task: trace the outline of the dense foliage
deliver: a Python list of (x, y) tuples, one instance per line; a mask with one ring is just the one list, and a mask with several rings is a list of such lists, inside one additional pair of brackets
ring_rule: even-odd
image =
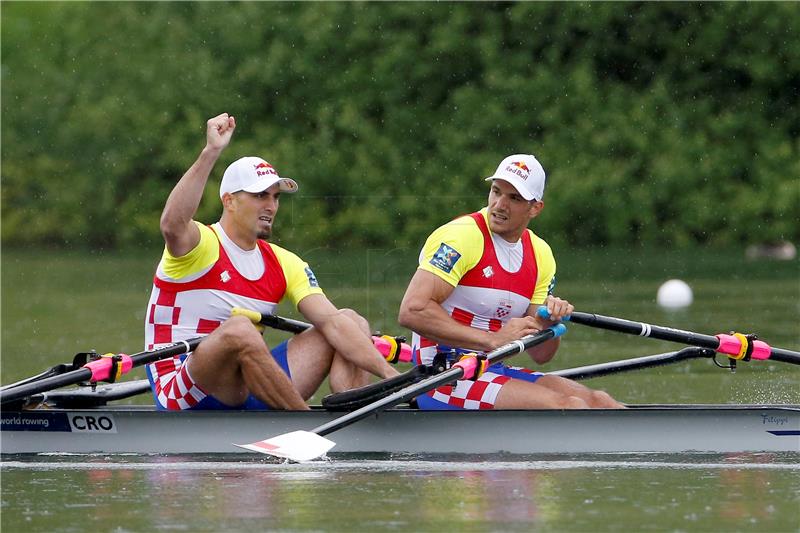
[(242, 155), (261, 155), (302, 185), (299, 195), (284, 201), (276, 234), (287, 245), (322, 246), (416, 247), (432, 228), (457, 214), (481, 207), (488, 189), (482, 179), (510, 152), (535, 152), (548, 172), (547, 207), (534, 228), (549, 240), (579, 244), (724, 245), (800, 238), (800, 7), (792, 3), (28, 3), (2, 3), (2, 243), (113, 246), (159, 242), (158, 215), (171, 188), (203, 146), (205, 119), (225, 110), (237, 116), (237, 134), (213, 174), (197, 219), (212, 223), (220, 210), (215, 189), (225, 165)]

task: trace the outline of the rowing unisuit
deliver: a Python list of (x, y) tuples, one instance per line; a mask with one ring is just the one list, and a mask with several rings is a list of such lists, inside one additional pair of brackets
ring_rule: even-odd
[[(453, 292), (441, 305), (453, 319), (465, 325), (486, 331), (497, 331), (511, 318), (524, 316), (530, 304), (542, 304), (554, 288), (556, 265), (552, 252), (547, 243), (528, 229), (516, 243), (509, 243), (489, 230), (486, 208), (478, 212), (460, 217), (440, 227), (429, 236), (420, 254), (419, 268), (435, 275), (454, 287)], [(438, 409), (465, 408), (469, 409), (492, 408), (500, 387), (512, 377), (533, 382), (540, 374), (526, 369), (499, 364), (493, 366), (476, 381), (460, 381), (454, 386), (441, 387), (425, 396), (417, 398), (420, 407)], [(439, 349), (449, 349), (414, 333), (411, 344), (416, 363), (430, 364)]]
[[(184, 257), (175, 258), (165, 249), (155, 275), (145, 318), (145, 343), (148, 350), (159, 346), (209, 333), (230, 317), (232, 307), (241, 307), (271, 315), (280, 301), (287, 295), (294, 305), (308, 295), (322, 292), (312, 271), (298, 256), (274, 244), (259, 239), (257, 248), (249, 251), (240, 248), (228, 238), (219, 223), (209, 226), (196, 223), (201, 233), (200, 243)], [(185, 409), (194, 407), (207, 397), (193, 382), (183, 366), (186, 355), (148, 365), (147, 371), (158, 407), (166, 409)], [(276, 361), (281, 355), (277, 346), (273, 351)]]

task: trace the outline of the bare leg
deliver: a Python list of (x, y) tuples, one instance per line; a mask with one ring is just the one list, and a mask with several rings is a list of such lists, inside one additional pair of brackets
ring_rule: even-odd
[[(339, 392), (364, 386), (370, 383), (370, 373), (357, 367), (340, 354), (336, 352), (333, 362), (329, 379), (330, 385), (332, 392)], [(351, 309), (342, 309), (341, 312), (356, 323), (360, 330), (370, 339), (372, 334), (367, 320)]]
[(548, 375), (544, 375), (535, 382), (553, 391), (562, 395), (575, 396), (580, 398), (591, 408), (625, 408), (625, 406), (613, 399), (610, 395), (605, 392), (591, 389), (577, 382), (558, 376)]
[[(332, 347), (316, 328), (311, 328), (290, 340), (288, 347), (288, 359), (293, 382), (303, 398), (308, 399), (315, 393), (326, 376), (330, 373), (329, 381), (332, 392), (338, 392), (364, 386), (370, 382), (370, 373), (359, 368), (339, 353), (335, 353)], [(343, 309), (338, 311), (356, 322), (365, 335), (371, 336), (367, 321), (350, 309)]]
[(330, 387), (332, 392), (339, 392), (361, 387), (368, 385), (371, 381), (369, 373), (360, 369), (342, 357), (337, 353), (334, 358), (329, 378)]
[(288, 409), (301, 410), (309, 409), (289, 378), (270, 354), (260, 334), (246, 317), (232, 317), (208, 336), (187, 359), (189, 372), (199, 387), (225, 404), (233, 406), (242, 404), (251, 393), (263, 402), (276, 409)]
[(540, 379), (535, 383), (515, 379), (511, 379), (502, 386), (495, 402), (495, 409), (585, 409), (589, 407), (587, 403), (578, 396), (566, 395), (552, 390), (539, 384)]
[(310, 328), (289, 340), (287, 350), (287, 356), (293, 384), (304, 399), (309, 399), (316, 391), (331, 369), (332, 362), (334, 358), (334, 350), (316, 328)]

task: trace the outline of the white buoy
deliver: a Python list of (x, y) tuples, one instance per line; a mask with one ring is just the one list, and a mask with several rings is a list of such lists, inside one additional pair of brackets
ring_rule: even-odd
[(657, 294), (657, 302), (659, 306), (669, 309), (677, 309), (687, 307), (693, 303), (693, 294), (691, 289), (688, 284), (681, 280), (677, 279), (671, 279), (662, 284), (659, 288)]

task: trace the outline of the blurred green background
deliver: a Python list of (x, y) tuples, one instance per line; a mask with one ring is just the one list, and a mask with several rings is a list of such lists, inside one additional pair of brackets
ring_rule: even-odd
[(277, 240), (287, 246), (417, 246), (435, 225), (481, 206), (487, 190), (483, 180), (506, 154), (522, 152), (536, 153), (548, 173), (547, 210), (534, 228), (550, 242), (577, 245), (729, 246), (800, 239), (800, 20), (797, 3), (440, 3), (2, 2), (2, 237), (4, 246), (41, 244), (104, 249), (159, 244), (158, 216), (168, 192), (203, 147), (206, 119), (226, 110), (239, 120), (235, 138), (213, 173), (198, 219), (213, 223), (219, 211), (216, 185), (226, 164), (244, 155), (261, 155), (302, 186), (299, 194), (285, 202), (277, 225)]
[[(2, 66), (2, 370), (4, 384), (88, 350), (133, 352), (142, 348), (143, 313), (162, 246), (157, 222), (167, 194), (204, 146), (205, 120), (225, 110), (237, 117), (236, 136), (215, 169), (196, 218), (209, 224), (219, 217), (218, 183), (225, 165), (244, 155), (260, 155), (301, 184), (300, 193), (283, 198), (274, 240), (307, 260), (336, 305), (354, 307), (381, 330), (397, 334), (397, 309), (423, 239), (436, 225), (485, 204), (487, 177), (504, 156), (518, 152), (536, 153), (549, 175), (545, 210), (532, 227), (554, 247), (559, 267), (558, 292), (582, 310), (658, 323), (711, 334), (732, 329), (755, 331), (777, 347), (800, 348), (800, 261), (769, 261), (750, 246), (800, 240), (800, 14), (797, 3), (438, 3), (2, 2)], [(573, 327), (554, 365), (562, 367), (669, 350), (676, 346)], [(658, 285), (673, 276), (687, 280), (695, 291), (695, 305), (683, 312), (667, 313), (653, 303)], [(673, 382), (631, 390), (623, 377), (607, 386), (628, 400), (668, 400)], [(704, 384), (688, 394), (687, 401), (714, 400), (720, 387)], [(769, 365), (761, 369), (781, 372), (797, 402), (798, 371)], [(282, 304), (280, 312), (294, 317), (294, 310)]]

